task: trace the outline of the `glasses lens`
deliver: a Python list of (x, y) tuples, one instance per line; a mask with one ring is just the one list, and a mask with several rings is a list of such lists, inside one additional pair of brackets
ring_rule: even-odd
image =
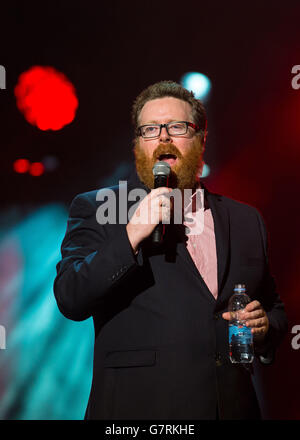
[(159, 135), (160, 127), (159, 125), (149, 125), (141, 127), (141, 132), (142, 136), (147, 138), (154, 137), (158, 136)]
[(169, 124), (168, 125), (168, 130), (170, 135), (178, 135), (185, 134), (187, 130), (187, 124), (184, 122), (174, 122)]

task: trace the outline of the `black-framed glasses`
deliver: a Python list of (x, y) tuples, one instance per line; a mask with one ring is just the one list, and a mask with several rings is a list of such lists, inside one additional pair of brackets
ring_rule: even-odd
[(162, 128), (165, 127), (169, 136), (178, 136), (186, 134), (189, 126), (193, 128), (194, 130), (198, 131), (199, 127), (195, 124), (185, 121), (173, 121), (175, 122), (170, 122), (166, 124), (148, 124), (138, 127), (138, 131), (139, 135), (146, 139), (151, 138), (159, 137), (161, 133)]

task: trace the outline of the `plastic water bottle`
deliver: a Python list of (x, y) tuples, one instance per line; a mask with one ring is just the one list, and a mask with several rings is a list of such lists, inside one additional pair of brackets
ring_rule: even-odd
[(250, 328), (245, 325), (245, 320), (242, 319), (241, 312), (251, 300), (246, 293), (246, 288), (244, 284), (235, 284), (234, 293), (229, 300), (228, 311), (231, 312), (232, 317), (229, 322), (229, 352), (231, 363), (251, 363), (254, 357), (253, 342), (253, 335)]

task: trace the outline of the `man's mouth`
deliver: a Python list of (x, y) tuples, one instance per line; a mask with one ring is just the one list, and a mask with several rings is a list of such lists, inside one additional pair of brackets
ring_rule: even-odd
[(177, 156), (175, 154), (169, 153), (165, 153), (158, 156), (157, 161), (162, 161), (166, 162), (171, 166), (175, 164), (177, 160)]

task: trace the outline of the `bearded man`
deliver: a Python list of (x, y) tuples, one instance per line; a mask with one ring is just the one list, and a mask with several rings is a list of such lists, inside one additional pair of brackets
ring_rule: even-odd
[[(211, 419), (259, 419), (261, 415), (256, 391), (253, 385), (258, 367), (273, 362), (275, 351), (287, 329), (286, 314), (269, 269), (267, 249), (267, 233), (260, 213), (253, 207), (208, 191), (201, 181), (206, 134), (206, 114), (202, 103), (179, 84), (169, 81), (162, 81), (147, 88), (135, 100), (132, 113), (136, 136), (134, 147), (136, 171), (128, 182), (128, 190), (145, 189), (145, 195), (125, 224), (99, 224), (96, 219), (96, 211), (101, 203), (96, 191), (78, 195), (72, 202), (66, 235), (62, 244), (62, 260), (58, 263), (54, 291), (59, 309), (68, 319), (79, 320), (93, 317), (95, 333), (93, 380), (85, 418), (90, 419), (196, 420)], [(255, 361), (249, 365), (231, 363), (228, 351), (228, 319), (227, 305), (236, 283), (244, 283), (251, 300), (245, 310), (245, 317), (254, 337)], [(172, 204), (166, 202), (174, 188), (183, 192), (188, 189), (192, 191), (189, 207), (195, 214), (195, 221), (202, 233), (188, 233), (185, 216), (181, 225), (171, 221), (173, 216)], [(153, 166), (159, 161), (168, 162), (171, 172), (168, 187), (154, 188)], [(160, 246), (154, 246), (150, 238), (157, 223), (169, 221)], [(194, 207), (193, 198), (200, 191), (204, 191), (204, 203), (202, 207)], [(111, 187), (117, 199), (122, 196), (120, 186)], [(153, 222), (151, 212), (157, 214)]]

